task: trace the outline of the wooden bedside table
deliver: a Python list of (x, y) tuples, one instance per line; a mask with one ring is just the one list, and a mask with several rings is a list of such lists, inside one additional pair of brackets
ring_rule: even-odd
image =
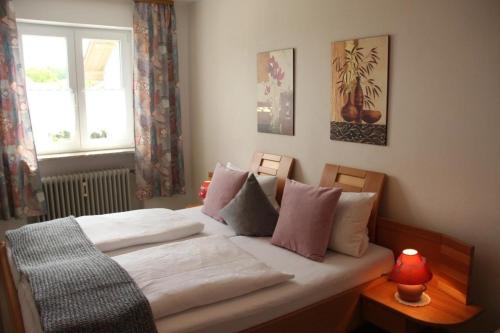
[(442, 291), (430, 285), (426, 292), (431, 298), (431, 303), (422, 307), (413, 307), (402, 304), (397, 301), (394, 296), (396, 289), (396, 284), (392, 282), (388, 281), (386, 277), (382, 277), (367, 287), (361, 294), (361, 310), (363, 319), (370, 322), (378, 327), (393, 333), (410, 332), (418, 332), (427, 327), (434, 327), (438, 326), (443, 327), (457, 325), (464, 323), (473, 318), (482, 311), (482, 307), (471, 305), (465, 305)]

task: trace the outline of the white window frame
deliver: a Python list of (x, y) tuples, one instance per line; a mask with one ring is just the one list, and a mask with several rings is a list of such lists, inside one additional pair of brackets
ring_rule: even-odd
[[(132, 74), (132, 52), (131, 29), (103, 27), (41, 23), (35, 23), (22, 20), (18, 20), (19, 41), (21, 53), (21, 59), (24, 68), (24, 58), (22, 46), (22, 35), (57, 36), (66, 38), (67, 45), (69, 80), (69, 86), (73, 93), (75, 106), (75, 137), (69, 142), (57, 145), (52, 149), (37, 149), (37, 155), (45, 155), (67, 153), (77, 153), (81, 152), (133, 148), (134, 146), (134, 128)], [(122, 140), (112, 141), (107, 140), (103, 142), (99, 140), (92, 140), (88, 137), (86, 119), (84, 65), (82, 42), (83, 38), (98, 39), (107, 39), (118, 40), (120, 44), (121, 74), (122, 89), (125, 93), (125, 103), (127, 112), (126, 126)]]

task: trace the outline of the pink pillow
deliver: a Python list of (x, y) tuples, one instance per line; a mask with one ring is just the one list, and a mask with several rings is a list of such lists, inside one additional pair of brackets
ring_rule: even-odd
[(245, 182), (248, 176), (248, 172), (233, 170), (225, 167), (218, 163), (215, 168), (210, 186), (209, 186), (202, 210), (203, 213), (219, 221), (224, 222), (222, 217), (219, 215), (219, 211), (223, 208), (234, 198)]
[(334, 215), (336, 206), (342, 191), (340, 188), (328, 188), (311, 186), (287, 179), (286, 182), (282, 199), (280, 213), (276, 228), (271, 241), (272, 244), (288, 249), (310, 259), (322, 262), (324, 258), (330, 238)]

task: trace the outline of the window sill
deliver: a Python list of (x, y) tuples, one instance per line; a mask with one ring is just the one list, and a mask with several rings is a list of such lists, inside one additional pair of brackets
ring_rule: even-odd
[(135, 148), (125, 148), (123, 149), (98, 150), (92, 151), (88, 151), (68, 153), (54, 154), (38, 155), (38, 161), (48, 160), (53, 159), (59, 159), (75, 157), (103, 155), (114, 154), (130, 153), (134, 153)]

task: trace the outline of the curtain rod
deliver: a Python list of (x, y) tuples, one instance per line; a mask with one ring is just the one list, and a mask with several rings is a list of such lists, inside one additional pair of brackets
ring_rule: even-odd
[(174, 0), (134, 0), (135, 3), (144, 3), (161, 4), (165, 4), (170, 5), (174, 4)]

